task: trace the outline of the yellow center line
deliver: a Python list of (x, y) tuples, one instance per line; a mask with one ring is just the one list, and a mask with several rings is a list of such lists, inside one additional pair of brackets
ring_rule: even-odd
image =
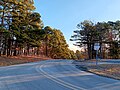
[(64, 81), (60, 79), (59, 79), (56, 77), (49, 74), (42, 69), (43, 68), (45, 64), (44, 64), (40, 66), (36, 69), (40, 72), (41, 71), (45, 77), (46, 77), (55, 82), (64, 86), (73, 90), (79, 90), (77, 89), (82, 90), (87, 90), (83, 88), (72, 84)]

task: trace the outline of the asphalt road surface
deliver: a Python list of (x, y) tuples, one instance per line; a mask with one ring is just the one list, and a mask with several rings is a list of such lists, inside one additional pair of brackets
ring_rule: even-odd
[(46, 60), (48, 61), (43, 61), (34, 63), (30, 63), (26, 64), (16, 65), (4, 67), (0, 67), (0, 90), (120, 90), (120, 80), (116, 80), (99, 76), (98, 76), (94, 74), (82, 71), (76, 68), (72, 62), (74, 61), (70, 60)]

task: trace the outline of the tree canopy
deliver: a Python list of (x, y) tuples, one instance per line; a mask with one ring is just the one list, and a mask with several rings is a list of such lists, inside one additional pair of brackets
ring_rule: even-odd
[[(104, 51), (109, 52), (109, 56), (112, 58), (119, 58), (120, 52), (120, 21), (112, 22), (114, 21), (103, 22), (99, 22), (95, 24), (93, 22), (86, 20), (78, 24), (77, 25), (77, 30), (74, 31), (74, 35), (72, 35), (70, 40), (73, 41), (75, 41), (75, 44), (74, 45), (81, 47), (82, 47), (86, 48), (88, 53), (89, 59), (94, 58), (95, 58), (96, 54), (94, 48), (95, 43), (100, 43), (100, 47), (99, 52), (100, 57), (104, 58), (102, 54)], [(107, 50), (102, 50), (105, 49), (105, 48), (102, 47), (106, 47), (106, 49)]]
[(75, 57), (75, 53), (72, 51), (68, 49), (68, 44), (67, 44), (63, 34), (60, 30), (51, 28), (50, 26), (45, 26), (44, 28), (44, 25), (41, 19), (41, 15), (37, 12), (34, 12), (35, 9), (33, 0), (1, 0), (0, 3), (0, 55), (14, 56), (19, 55), (44, 55), (48, 57), (55, 58), (74, 59)]

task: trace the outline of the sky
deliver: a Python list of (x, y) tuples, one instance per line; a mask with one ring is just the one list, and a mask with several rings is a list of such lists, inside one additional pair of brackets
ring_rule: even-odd
[(66, 40), (70, 47), (70, 49), (74, 50), (78, 49), (78, 50), (80, 49), (72, 45), (74, 43), (70, 41), (69, 40), (72, 34), (73, 36), (73, 31), (77, 29), (76, 26), (79, 23), (85, 20), (90, 20), (94, 22), (94, 23), (98, 22), (109, 21), (113, 21), (120, 20), (120, 0), (34, 0), (34, 4), (36, 8), (35, 12), (36, 11), (39, 12), (41, 16), (41, 18), (44, 24), (44, 26), (52, 26), (50, 27), (55, 28), (61, 30), (61, 31), (65, 37)]

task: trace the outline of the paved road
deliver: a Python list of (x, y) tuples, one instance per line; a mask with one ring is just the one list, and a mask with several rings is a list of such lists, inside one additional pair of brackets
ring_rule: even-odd
[(102, 77), (89, 73), (82, 71), (76, 68), (72, 62), (74, 61), (66, 60), (49, 60), (47, 61), (43, 61), (35, 63), (24, 64), (11, 66), (4, 67), (0, 67), (0, 90), (120, 90), (120, 80), (116, 80), (108, 78)]

